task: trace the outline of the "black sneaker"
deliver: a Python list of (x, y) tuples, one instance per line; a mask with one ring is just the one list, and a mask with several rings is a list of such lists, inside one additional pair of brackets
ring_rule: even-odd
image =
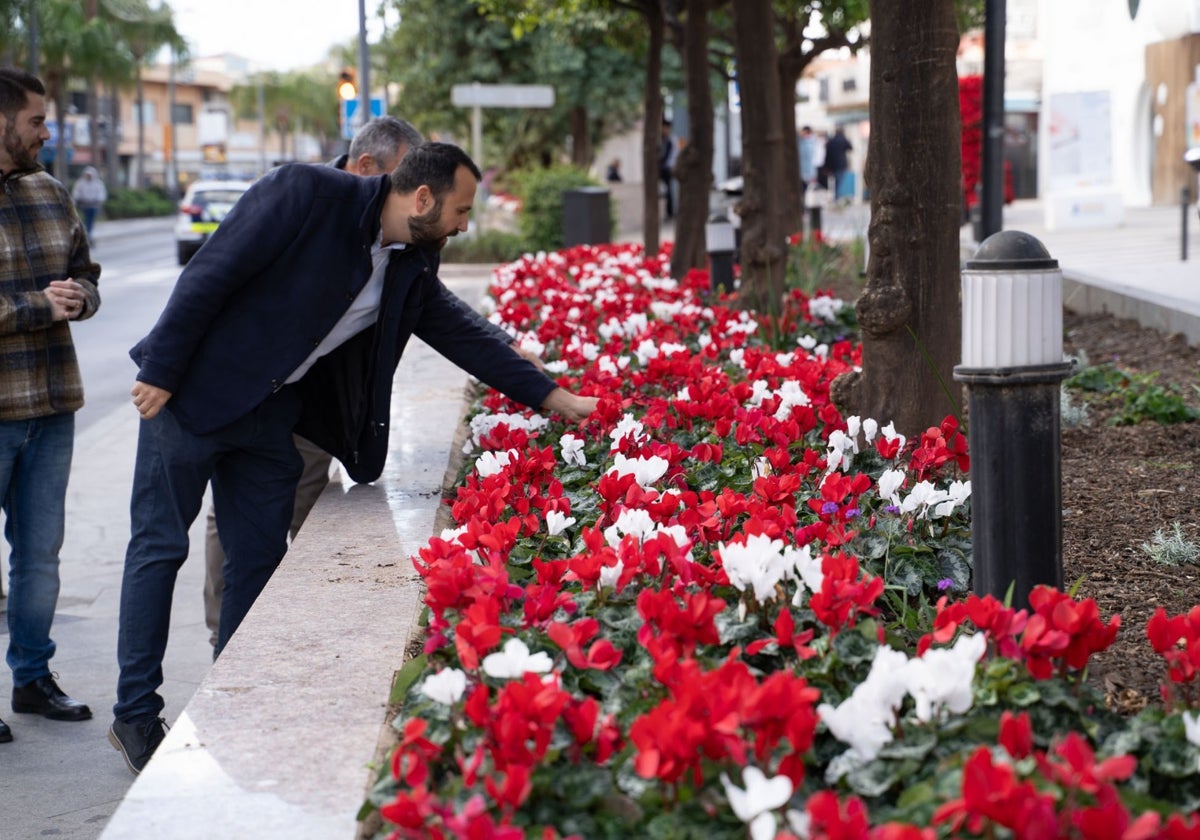
[(13, 741), (13, 736), (10, 727), (0, 719), (0, 743), (5, 743)]
[(136, 775), (140, 773), (164, 738), (166, 725), (164, 719), (159, 717), (149, 717), (127, 722), (115, 719), (108, 732), (108, 740), (122, 755), (129, 769)]

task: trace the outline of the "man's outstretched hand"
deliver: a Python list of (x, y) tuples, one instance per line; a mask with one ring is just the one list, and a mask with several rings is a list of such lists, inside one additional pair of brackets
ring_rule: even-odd
[(541, 405), (543, 410), (559, 414), (570, 422), (579, 422), (586, 419), (595, 410), (599, 398), (578, 396), (559, 386), (550, 393)]

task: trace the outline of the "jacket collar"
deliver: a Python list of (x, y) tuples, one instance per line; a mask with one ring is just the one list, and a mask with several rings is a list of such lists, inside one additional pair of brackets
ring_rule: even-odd
[(35, 163), (34, 167), (16, 170), (11, 171), (0, 176), (0, 181), (5, 181), (14, 180), (34, 174), (46, 171), (44, 167), (39, 163)]

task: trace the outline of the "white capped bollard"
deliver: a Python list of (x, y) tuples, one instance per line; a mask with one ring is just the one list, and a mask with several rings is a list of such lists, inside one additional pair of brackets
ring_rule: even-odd
[(990, 594), (1002, 601), (1012, 587), (1012, 607), (1027, 608), (1029, 592), (1040, 583), (1062, 588), (1060, 385), (1074, 367), (1062, 355), (1062, 273), (1039, 240), (1019, 231), (1001, 231), (983, 241), (962, 273), (962, 362), (954, 369), (954, 378), (968, 387), (973, 560), (973, 588), (978, 595)]
[(734, 273), (733, 268), (736, 245), (734, 227), (723, 213), (713, 213), (705, 225), (706, 249), (708, 253), (711, 287), (714, 292), (731, 292), (734, 287)]

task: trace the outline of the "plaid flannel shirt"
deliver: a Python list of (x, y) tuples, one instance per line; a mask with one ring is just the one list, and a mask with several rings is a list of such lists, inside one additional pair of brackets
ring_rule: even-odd
[(74, 279), (84, 288), (87, 298), (79, 319), (91, 317), (101, 304), (97, 284), (101, 268), (90, 259), (87, 237), (64, 187), (40, 167), (0, 175), (0, 380), (0, 421), (16, 421), (73, 412), (83, 405), (83, 387), (68, 320), (53, 321), (50, 302), (44, 292), (52, 280)]

